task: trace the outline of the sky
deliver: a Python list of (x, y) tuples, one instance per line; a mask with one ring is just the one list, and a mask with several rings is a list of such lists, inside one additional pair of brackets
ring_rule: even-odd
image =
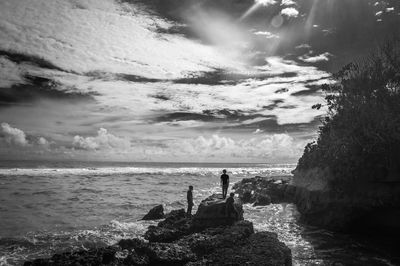
[(306, 144), (315, 139), (326, 109), (314, 110), (310, 106), (323, 102), (324, 95), (318, 86), (334, 82), (331, 75), (346, 64), (365, 56), (383, 42), (399, 34), (400, 1), (337, 0), (52, 0), (1, 0), (0, 5), (0, 160), (57, 160), (104, 161), (296, 163)]

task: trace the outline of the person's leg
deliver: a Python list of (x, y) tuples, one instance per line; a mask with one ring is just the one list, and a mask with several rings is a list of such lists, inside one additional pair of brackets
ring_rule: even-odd
[(191, 216), (192, 208), (193, 204), (190, 204), (189, 202), (187, 210), (187, 215), (190, 216)]

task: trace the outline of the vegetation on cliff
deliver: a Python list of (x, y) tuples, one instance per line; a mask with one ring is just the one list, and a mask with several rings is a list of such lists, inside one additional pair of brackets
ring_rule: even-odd
[[(386, 43), (362, 61), (348, 64), (334, 75), (335, 83), (321, 86), (326, 93), (325, 101), (328, 108), (328, 113), (320, 127), (317, 141), (307, 144), (303, 154), (298, 163), (297, 169), (301, 170), (316, 167), (329, 167), (335, 178), (333, 183), (337, 185), (361, 180), (381, 180), (400, 173), (398, 167), (400, 163), (400, 38)], [(320, 108), (322, 104), (315, 104), (313, 108)]]

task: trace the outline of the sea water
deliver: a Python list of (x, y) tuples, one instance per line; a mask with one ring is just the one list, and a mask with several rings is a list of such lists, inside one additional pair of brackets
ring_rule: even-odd
[[(231, 185), (243, 178), (256, 176), (283, 177), (290, 177), (295, 165), (245, 164), (189, 164), (167, 163), (101, 163), (59, 162), (55, 163), (31, 162), (5, 162), (0, 165), (0, 265), (19, 265), (26, 260), (50, 256), (54, 253), (110, 245), (123, 238), (140, 237), (154, 221), (139, 221), (154, 205), (163, 204), (167, 212), (173, 209), (186, 208), (186, 192), (189, 185), (194, 185), (194, 214), (197, 205), (201, 200), (214, 193), (220, 193), (219, 178), (222, 169), (226, 168), (230, 177)], [(256, 231), (266, 230), (276, 232), (279, 239), (292, 249), (293, 265), (330, 265), (337, 262), (344, 264), (361, 262), (359, 265), (391, 265), (390, 255), (383, 253), (368, 242), (364, 243), (345, 235), (341, 235), (317, 228), (308, 227), (297, 222), (299, 215), (294, 204), (273, 204), (263, 207), (244, 206), (245, 218), (253, 222)]]

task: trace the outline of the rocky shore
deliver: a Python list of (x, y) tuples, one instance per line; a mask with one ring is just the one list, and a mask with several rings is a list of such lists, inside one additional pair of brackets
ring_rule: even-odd
[(164, 216), (162, 206), (157, 206), (143, 218), (148, 219), (166, 217), (155, 226), (150, 226), (142, 238), (128, 239), (122, 239), (116, 244), (108, 247), (85, 250), (54, 255), (50, 258), (41, 259), (25, 262), (24, 266), (75, 265), (200, 265), (282, 265), (288, 266), (292, 264), (291, 251), (286, 245), (278, 240), (276, 234), (271, 232), (254, 232), (252, 223), (243, 219), (243, 212), (241, 200), (236, 199), (234, 204), (238, 215), (234, 217), (227, 217), (225, 210), (225, 201), (221, 199), (219, 195), (212, 195), (201, 202), (196, 213), (193, 217), (186, 217), (184, 209), (174, 210)]

